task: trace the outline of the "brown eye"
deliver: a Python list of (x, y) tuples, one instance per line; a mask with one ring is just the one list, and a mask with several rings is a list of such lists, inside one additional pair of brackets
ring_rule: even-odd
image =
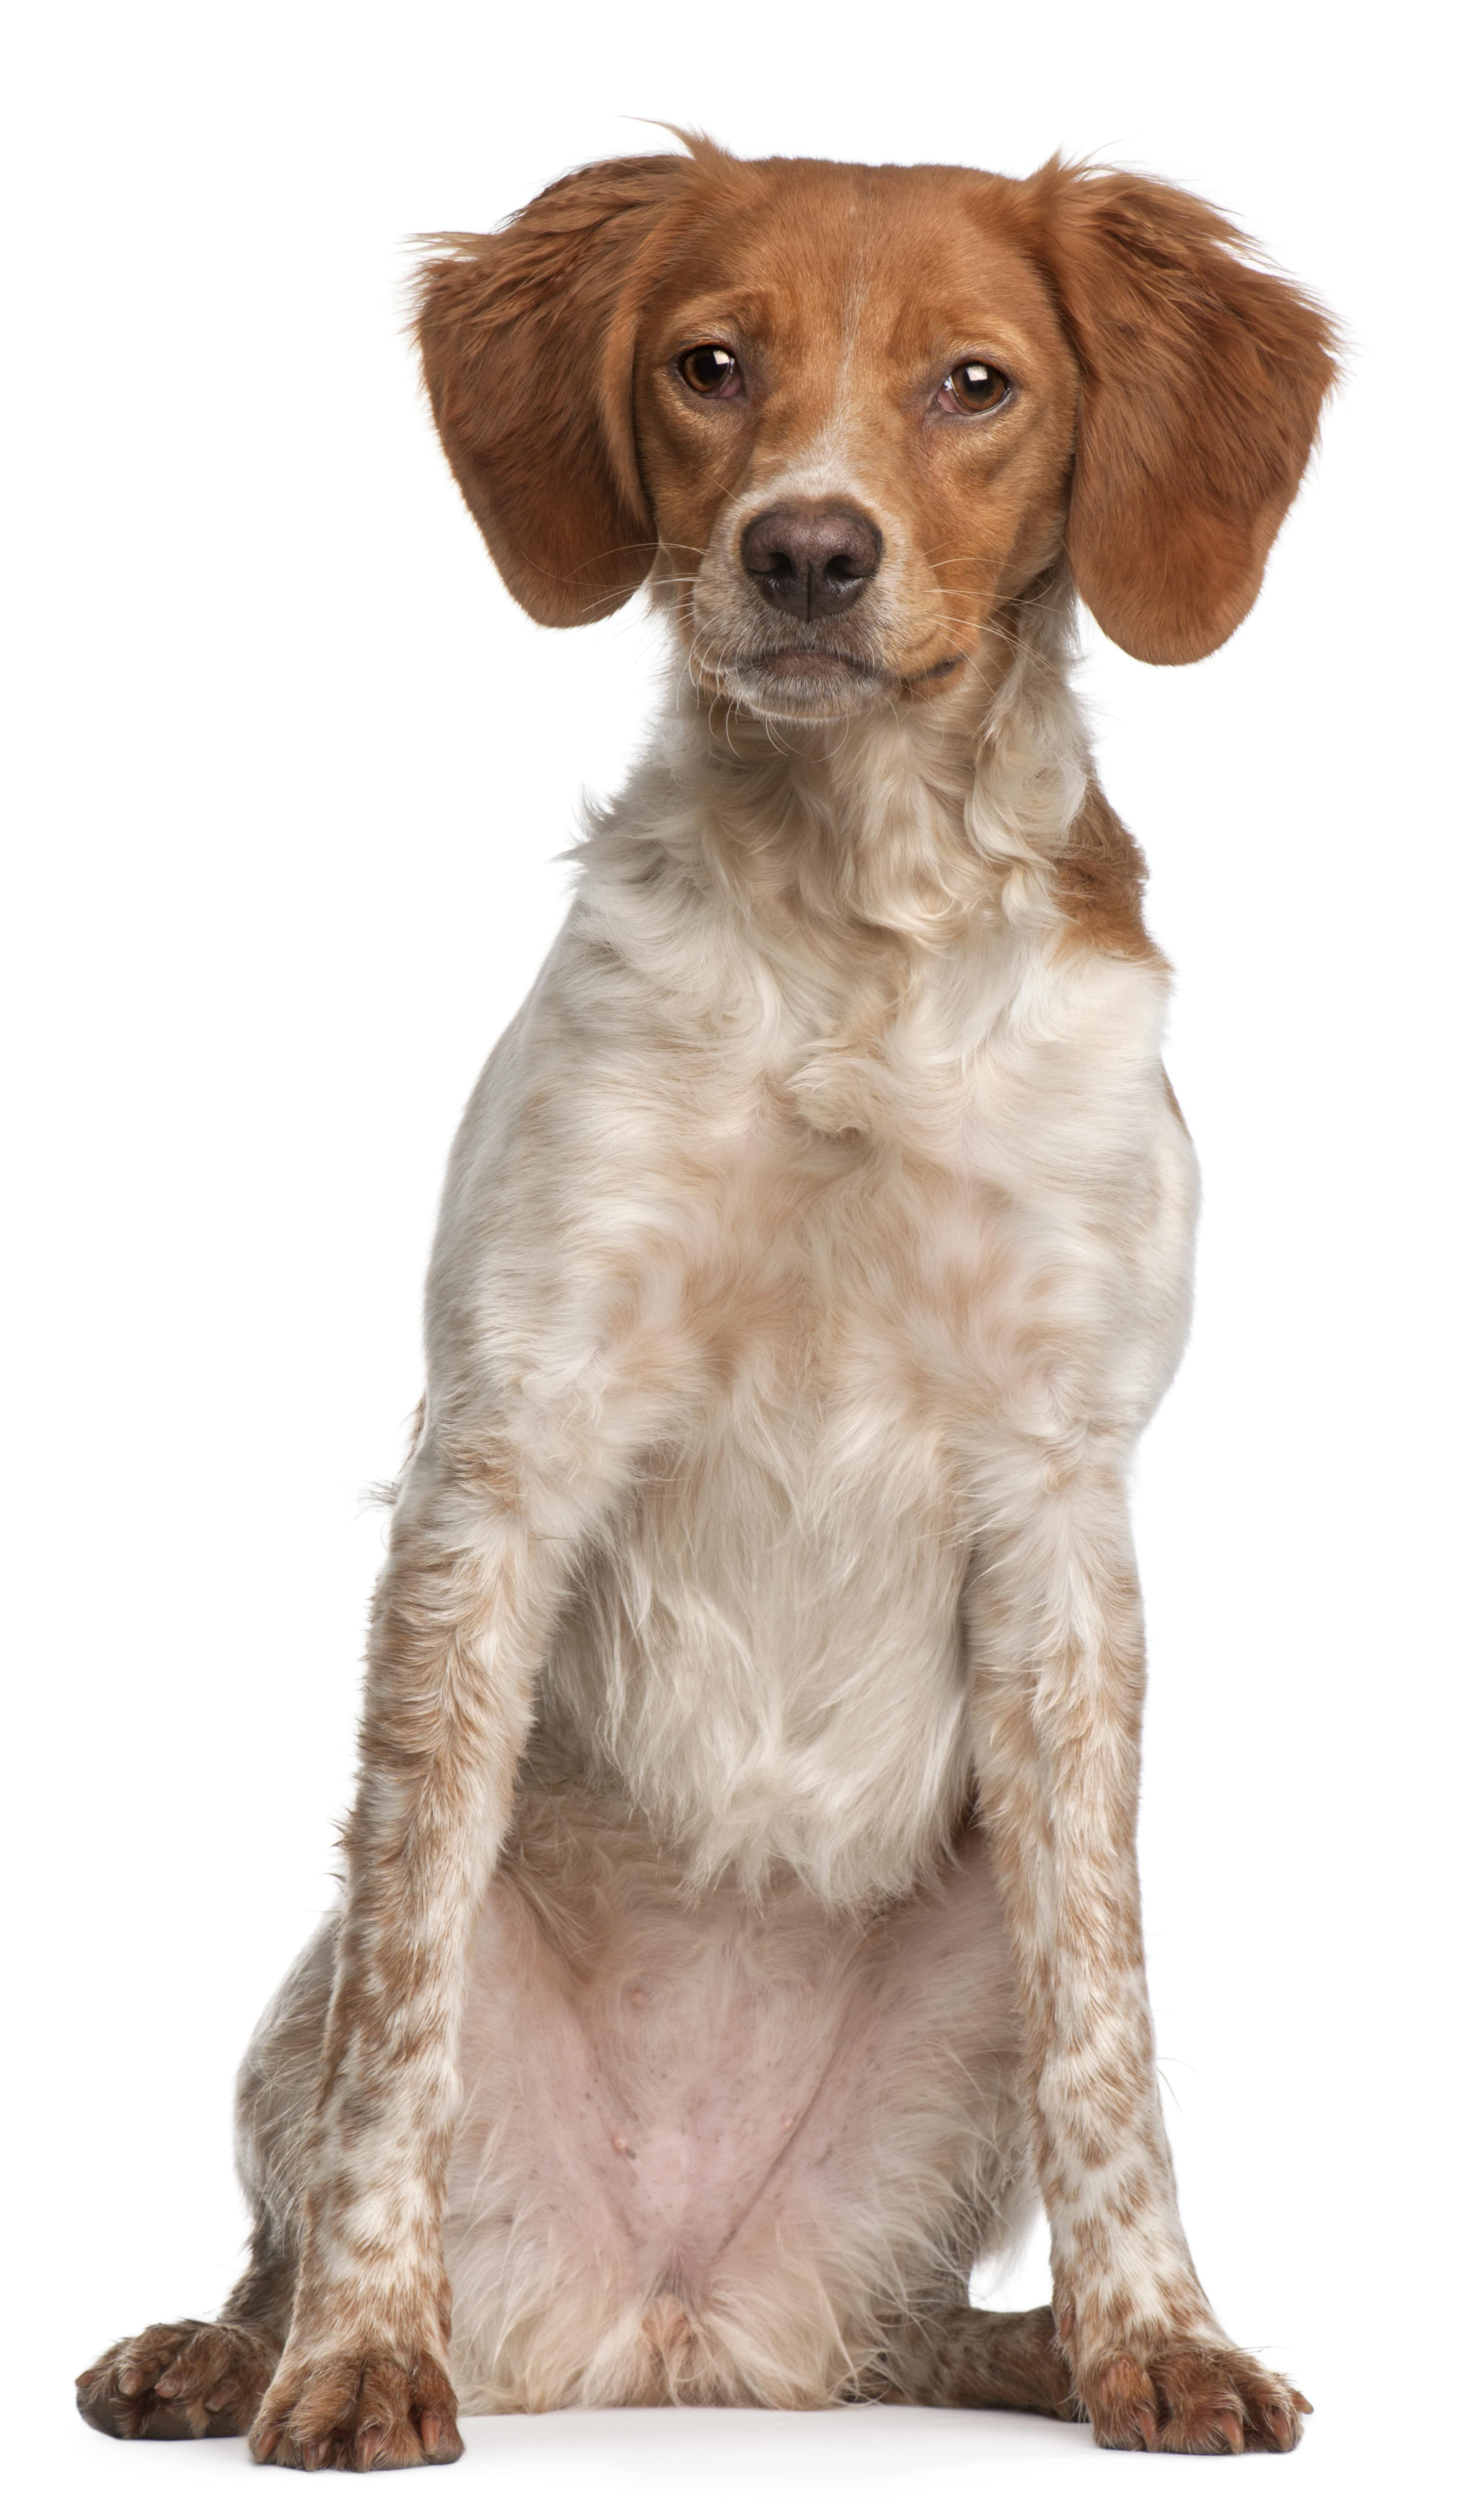
[(734, 355), (724, 347), (714, 344), (703, 344), (687, 351), (679, 361), (680, 374), (692, 390), (707, 397), (735, 394), (740, 384), (740, 371)]
[(983, 413), (998, 408), (1010, 392), (1010, 381), (1001, 369), (979, 359), (961, 361), (950, 374), (942, 389), (944, 405), (971, 414)]

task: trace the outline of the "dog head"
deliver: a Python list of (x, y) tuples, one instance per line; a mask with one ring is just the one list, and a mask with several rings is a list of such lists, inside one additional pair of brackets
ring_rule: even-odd
[(1050, 164), (1024, 182), (959, 169), (736, 159), (701, 141), (689, 154), (610, 161), (563, 178), (496, 235), (452, 238), (424, 274), (419, 328), (431, 405), (452, 468), (512, 593), (538, 621), (570, 626), (615, 609), (645, 581), (675, 615), (702, 688), (760, 716), (818, 720), (944, 691), (1005, 607), (1066, 556), (1082, 597), (1110, 637), (1145, 661), (1189, 662), (1222, 644), (1253, 605), (1271, 543), (1300, 480), (1333, 371), (1331, 329), (1319, 309), (1254, 261), (1224, 218), (1191, 196), (1135, 177)]

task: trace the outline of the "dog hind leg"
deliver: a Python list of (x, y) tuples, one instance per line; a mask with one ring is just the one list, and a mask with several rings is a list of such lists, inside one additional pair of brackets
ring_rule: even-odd
[(186, 2320), (156, 2324), (116, 2344), (78, 2376), (78, 2409), (93, 2427), (115, 2438), (187, 2439), (246, 2434), (277, 2366), (290, 2319), (297, 2266), (295, 2168), (304, 2119), (316, 2083), (333, 1970), (336, 1922), (330, 1918), (293, 1968), (252, 2038), (238, 2083), (237, 2162), (254, 2216), (246, 2268), (215, 2321)]
[(1052, 2312), (1048, 2306), (1024, 2313), (993, 2313), (959, 2304), (909, 2318), (887, 2341), (883, 2365), (890, 2384), (885, 2393), (890, 2402), (921, 2406), (1011, 2409), (1047, 2413), (1068, 2421), (1077, 2416), (1069, 2373), (1057, 2341)]

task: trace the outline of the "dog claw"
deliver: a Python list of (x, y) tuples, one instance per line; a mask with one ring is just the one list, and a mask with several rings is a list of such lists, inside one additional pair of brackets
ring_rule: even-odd
[(122, 2343), (78, 2377), (78, 2409), (96, 2429), (125, 2439), (180, 2439), (228, 2436), (247, 2429), (269, 2380), (280, 2350), (274, 2335), (249, 2323), (190, 2321), (154, 2325)]
[(451, 2462), (463, 2448), (455, 2421), (455, 2400), (448, 2377), (435, 2360), (425, 2353), (405, 2359), (390, 2350), (358, 2348), (280, 2366), (255, 2442), (256, 2458), (313, 2471), (328, 2467), (365, 2471)]
[(1299, 2438), (1299, 2413), (1310, 2412), (1308, 2401), (1232, 2346), (1169, 2340), (1158, 2347), (1111, 2358), (1076, 2376), (1076, 2391), (1103, 2447), (1194, 2454), (1239, 2455), (1247, 2450), (1281, 2452), (1293, 2450)]

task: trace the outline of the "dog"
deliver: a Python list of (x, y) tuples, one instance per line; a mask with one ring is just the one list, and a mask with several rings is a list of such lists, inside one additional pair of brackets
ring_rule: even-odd
[[(648, 589), (673, 652), (664, 717), (621, 796), (589, 820), (572, 909), (531, 994), (477, 1083), (454, 1148), (428, 1280), (426, 1391), (375, 1601), (343, 1897), (259, 2024), (240, 2078), (239, 2166), (254, 2214), (248, 2268), (217, 2321), (148, 2327), (80, 2376), (86, 2419), (123, 2438), (247, 2432), (257, 2461), (362, 2469), (453, 2460), (463, 2412), (675, 2402), (809, 2408), (871, 2397), (1087, 2419), (1106, 2447), (1191, 2452), (1292, 2449), (1309, 2404), (1223, 2334), (1187, 2251), (1157, 2094), (1134, 1858), (1144, 1651), (1125, 1489), (1134, 1444), (1177, 1368), (1189, 1321), (1195, 1158), (1159, 1055), (1170, 972), (1141, 923), (1142, 860), (1099, 789), (1070, 682), (1075, 597), (1133, 657), (1170, 665), (1206, 656), (1243, 620), (1312, 449), (1336, 352), (1331, 324), (1205, 202), (1150, 180), (1053, 160), (1022, 182), (960, 168), (737, 159), (697, 139), (565, 176), (496, 234), (436, 239), (419, 305), (424, 380), (449, 465), (511, 593), (540, 624), (576, 627)], [(1023, 2316), (971, 2309), (968, 2276), (1043, 2201), (1051, 2233), (1052, 2303)]]

